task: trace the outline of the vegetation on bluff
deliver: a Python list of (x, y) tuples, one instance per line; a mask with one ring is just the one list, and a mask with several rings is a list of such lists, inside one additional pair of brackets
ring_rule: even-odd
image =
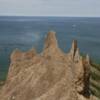
[(91, 64), (92, 65), (91, 70), (91, 77), (90, 82), (91, 84), (90, 89), (91, 87), (91, 92), (96, 96), (100, 98), (100, 64), (97, 64), (92, 61)]

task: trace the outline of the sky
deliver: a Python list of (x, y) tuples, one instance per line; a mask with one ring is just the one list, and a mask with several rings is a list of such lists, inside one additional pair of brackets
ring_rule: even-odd
[(80, 16), (85, 17), (100, 17), (100, 0), (0, 0), (0, 16), (77, 16), (82, 17)]

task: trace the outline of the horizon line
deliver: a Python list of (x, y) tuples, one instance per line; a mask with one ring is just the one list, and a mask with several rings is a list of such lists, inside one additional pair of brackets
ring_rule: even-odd
[(78, 17), (91, 18), (100, 18), (100, 16), (61, 16), (49, 15), (51, 16), (47, 15), (40, 15), (42, 16), (38, 15), (0, 15), (0, 17)]

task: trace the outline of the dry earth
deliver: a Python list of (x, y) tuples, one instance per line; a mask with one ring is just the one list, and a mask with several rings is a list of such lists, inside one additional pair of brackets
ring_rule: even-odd
[(0, 92), (0, 100), (98, 100), (93, 96), (91, 95), (90, 88), (89, 89), (90, 85), (90, 60), (88, 55), (84, 58), (83, 59), (80, 55), (79, 49), (77, 46), (77, 41), (75, 40), (73, 41), (72, 46), (69, 53), (63, 53), (60, 49), (57, 43), (57, 38), (56, 40), (55, 32), (49, 32), (46, 38), (45, 42), (44, 51), (39, 54), (38, 55), (35, 49), (32, 49), (27, 52), (21, 52), (20, 50), (16, 49), (11, 55), (11, 63), (9, 69), (8, 76), (5, 84), (2, 88)]

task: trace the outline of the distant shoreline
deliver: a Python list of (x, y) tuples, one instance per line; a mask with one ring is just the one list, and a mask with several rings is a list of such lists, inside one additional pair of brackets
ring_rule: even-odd
[(0, 15), (0, 19), (2, 17), (16, 17), (17, 18), (22, 17), (26, 18), (24, 17), (28, 18), (32, 18), (35, 17), (33, 18), (38, 17), (36, 18), (42, 17), (44, 18), (47, 17), (51, 18), (49, 17), (54, 18), (52, 17), (59, 18), (100, 18), (100, 17), (92, 16), (15, 16), (17, 15), (13, 16), (5, 15)]

